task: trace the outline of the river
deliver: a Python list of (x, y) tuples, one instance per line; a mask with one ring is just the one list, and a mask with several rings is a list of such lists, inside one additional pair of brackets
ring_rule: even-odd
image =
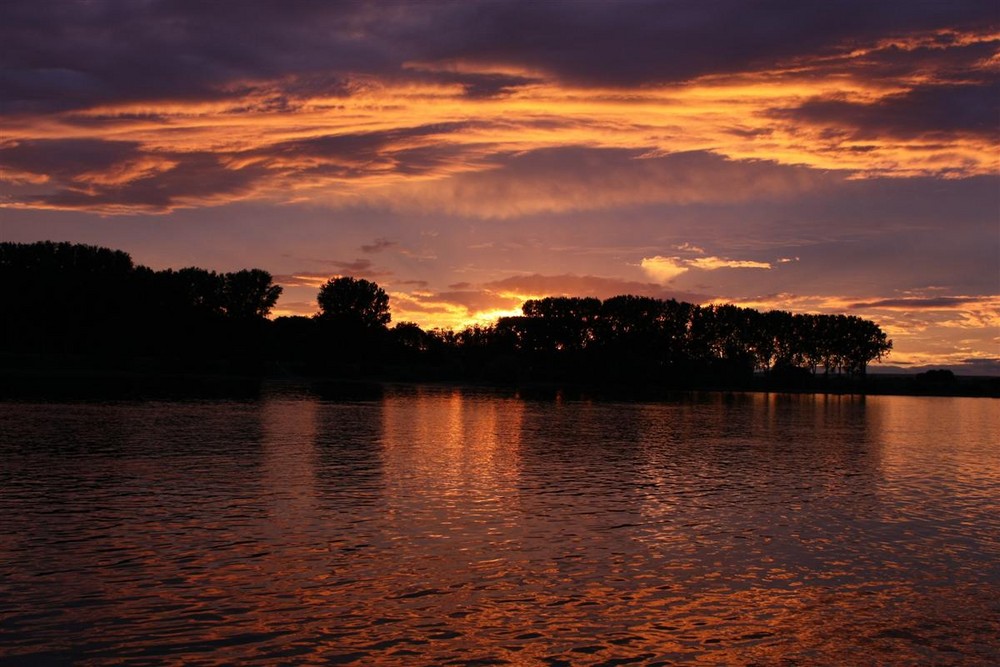
[(117, 664), (600, 665), (645, 664), (805, 665), (862, 664), (995, 665), (1000, 661), (1000, 404), (992, 399), (688, 393), (656, 402), (589, 400), (460, 388), (390, 386), (330, 396), (294, 389), (272, 389), (253, 401), (0, 403), (0, 663), (6, 665)]

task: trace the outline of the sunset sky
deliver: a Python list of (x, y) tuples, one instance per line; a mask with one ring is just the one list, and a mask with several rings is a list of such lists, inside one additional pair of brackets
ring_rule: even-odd
[(996, 1), (677, 1), (329, 2), (320, 0), (4, 1), (0, 18), (0, 240), (64, 240), (120, 248), (150, 267), (264, 268), (285, 288), (275, 314), (313, 314), (317, 287), (333, 275), (351, 275), (377, 281), (390, 294), (393, 320), (452, 328), (517, 312), (524, 299), (548, 295), (609, 296), (625, 293), (809, 312), (857, 314), (877, 321), (895, 342), (890, 366), (948, 365), (969, 372), (1000, 373), (1000, 7)]

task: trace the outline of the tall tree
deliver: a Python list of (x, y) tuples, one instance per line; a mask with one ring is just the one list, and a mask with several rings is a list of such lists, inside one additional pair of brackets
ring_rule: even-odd
[(366, 280), (349, 277), (337, 277), (330, 280), (321, 287), (317, 297), (320, 310), (319, 317), (324, 320), (347, 324), (359, 325), (368, 329), (385, 328), (391, 320), (389, 309), (389, 298), (385, 291), (375, 283)]
[(237, 272), (223, 274), (223, 306), (227, 316), (233, 319), (245, 320), (266, 318), (282, 292), (282, 287), (273, 284), (271, 273), (260, 269), (245, 269)]

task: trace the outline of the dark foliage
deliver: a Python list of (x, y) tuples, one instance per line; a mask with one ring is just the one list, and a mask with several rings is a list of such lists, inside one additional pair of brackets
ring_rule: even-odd
[(951, 389), (957, 386), (958, 380), (953, 372), (947, 369), (933, 369), (918, 374), (914, 376), (914, 388), (919, 393), (934, 393), (941, 390)]
[[(128, 254), (103, 248), (50, 242), (31, 244), (0, 243), (0, 277), (11, 301), (0, 332), (0, 353), (23, 353), (105, 355), (107, 359), (166, 359), (179, 368), (302, 375), (604, 384), (673, 388), (706, 387), (746, 388), (764, 376), (772, 388), (810, 389), (820, 368), (823, 376), (864, 377), (868, 363), (889, 353), (891, 342), (875, 323), (854, 316), (761, 312), (732, 305), (699, 305), (625, 294), (608, 299), (556, 297), (526, 301), (519, 317), (504, 317), (487, 326), (472, 326), (460, 332), (423, 330), (415, 323), (403, 322), (390, 329), (389, 297), (376, 283), (348, 277), (332, 278), (318, 292), (318, 315), (266, 319), (281, 290), (264, 270), (254, 269), (222, 274), (198, 268), (157, 271), (133, 264)], [(932, 384), (947, 378), (926, 377)]]
[(367, 280), (350, 277), (337, 277), (330, 280), (321, 287), (317, 298), (320, 309), (320, 317), (325, 320), (332, 321), (344, 326), (350, 326), (373, 331), (390, 323), (389, 299), (385, 291), (376, 284)]
[(157, 271), (134, 265), (128, 253), (78, 244), (43, 242), (30, 244), (0, 243), (0, 284), (5, 286), (9, 298), (0, 333), (0, 351), (10, 354), (98, 355), (110, 363), (149, 358), (168, 360), (179, 370), (187, 368), (234, 370), (255, 370), (265, 354), (267, 316), (281, 293), (267, 272), (256, 269), (221, 274), (198, 268)]
[(319, 344), (311, 355), (312, 370), (328, 374), (355, 376), (375, 373), (387, 346), (387, 335), (386, 326), (390, 320), (388, 295), (376, 283), (351, 277), (337, 277), (330, 280), (321, 287), (317, 296), (320, 311), (315, 318), (314, 326)]
[(588, 381), (638, 382), (680, 387), (696, 385), (743, 386), (757, 373), (772, 375), (775, 384), (803, 385), (821, 366), (825, 374), (864, 376), (869, 362), (883, 358), (892, 345), (875, 323), (848, 315), (804, 315), (775, 311), (764, 313), (731, 305), (700, 306), (670, 300), (624, 295), (605, 300), (555, 297), (525, 302), (522, 316), (502, 318), (492, 326), (467, 330), (456, 337), (469, 367), (489, 376), (491, 362), (507, 358), (525, 379)]

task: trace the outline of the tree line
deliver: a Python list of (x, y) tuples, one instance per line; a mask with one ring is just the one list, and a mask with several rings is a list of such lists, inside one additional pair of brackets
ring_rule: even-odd
[(134, 263), (126, 252), (88, 245), (48, 242), (25, 244), (0, 242), (0, 284), (5, 285), (7, 305), (0, 330), (0, 352), (75, 355), (96, 355), (112, 363), (118, 359), (169, 359), (183, 367), (202, 367), (216, 363), (256, 365), (266, 347), (267, 317), (282, 292), (268, 272), (253, 268), (224, 274), (195, 267), (155, 271)]
[(733, 305), (701, 305), (641, 296), (619, 295), (602, 301), (595, 298), (552, 297), (525, 302), (522, 316), (501, 318), (493, 325), (468, 330), (457, 337), (465, 344), (481, 347), (487, 355), (506, 354), (527, 360), (544, 375), (569, 379), (640, 380), (684, 384), (693, 377), (725, 383), (749, 380), (755, 372), (791, 379), (822, 369), (824, 374), (863, 376), (870, 362), (883, 358), (891, 349), (891, 342), (875, 323), (855, 316), (798, 314), (781, 311), (762, 312)]
[(821, 368), (824, 375), (864, 376), (868, 363), (883, 358), (893, 346), (876, 323), (854, 316), (764, 312), (732, 305), (700, 305), (633, 295), (606, 298), (552, 297), (524, 302), (521, 315), (458, 331), (424, 330), (412, 322), (391, 324), (389, 297), (376, 283), (349, 277), (332, 278), (318, 290), (316, 315), (267, 319), (281, 292), (269, 273), (256, 268), (224, 274), (197, 268), (155, 271), (135, 264), (125, 252), (90, 246), (46, 242), (31, 244), (0, 243), (0, 280), (9, 287), (9, 306), (0, 335), (0, 351), (102, 355), (112, 358), (168, 360), (175, 367), (336, 376), (515, 381), (640, 383), (671, 387), (742, 385), (757, 374), (773, 378), (776, 383), (804, 382)]

